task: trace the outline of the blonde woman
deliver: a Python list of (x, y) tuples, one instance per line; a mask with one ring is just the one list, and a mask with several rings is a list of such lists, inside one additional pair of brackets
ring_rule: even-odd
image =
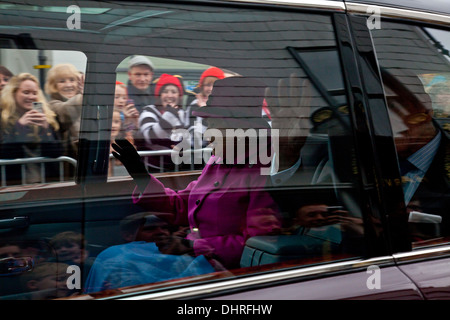
[(58, 64), (51, 68), (48, 73), (45, 87), (45, 91), (49, 98), (49, 107), (56, 113), (61, 126), (61, 131), (62, 137), (65, 142), (65, 154), (76, 159), (77, 153), (82, 105), (84, 78), (82, 74), (71, 64)]
[[(1, 99), (0, 103), (2, 107), (1, 116), (1, 139), (0, 158), (7, 159), (38, 157), (45, 157), (54, 158), (62, 155), (62, 148), (59, 136), (59, 123), (56, 121), (55, 114), (49, 107), (36, 77), (28, 73), (23, 73), (12, 77), (2, 91)], [(42, 182), (44, 177), (46, 181), (55, 177), (59, 174), (56, 165), (48, 163), (46, 166), (46, 177), (41, 176), (40, 164), (29, 164), (25, 166), (26, 170), (26, 177), (23, 177), (20, 166), (8, 166), (6, 180), (12, 183), (31, 183)], [(41, 106), (35, 107), (34, 102), (39, 102)]]

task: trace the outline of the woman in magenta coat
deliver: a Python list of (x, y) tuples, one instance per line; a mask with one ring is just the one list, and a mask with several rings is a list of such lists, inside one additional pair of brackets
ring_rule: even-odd
[[(162, 253), (178, 254), (205, 255), (211, 262), (216, 261), (226, 269), (238, 268), (242, 252), (247, 239), (254, 236), (272, 233), (280, 227), (277, 205), (264, 189), (268, 176), (260, 174), (264, 166), (260, 162), (252, 163), (259, 157), (250, 157), (249, 150), (244, 154), (235, 153), (234, 162), (230, 164), (225, 152), (219, 155), (217, 153), (211, 157), (198, 179), (190, 183), (184, 190), (176, 191), (166, 187), (154, 177), (146, 173), (139, 156), (131, 145), (121, 141), (112, 147), (116, 150), (113, 154), (124, 164), (137, 185), (133, 195), (133, 201), (151, 212), (158, 212), (170, 223), (176, 225), (188, 225), (190, 230), (185, 238), (173, 238), (157, 245)], [(241, 77), (234, 77), (217, 81), (207, 105), (199, 116), (209, 119), (208, 126), (216, 128), (223, 132), (227, 129), (269, 129), (268, 123), (260, 117), (264, 93), (264, 85), (259, 81)]]

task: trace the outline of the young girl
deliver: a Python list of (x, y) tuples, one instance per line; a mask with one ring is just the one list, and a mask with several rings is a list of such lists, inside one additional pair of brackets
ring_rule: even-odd
[[(120, 109), (115, 107), (113, 111), (111, 131), (111, 145), (117, 141), (115, 140), (121, 139), (125, 139), (129, 141), (134, 146), (134, 141), (132, 133), (129, 131), (123, 130), (123, 126), (122, 115)], [(118, 167), (123, 165), (117, 160), (111, 159), (109, 166), (108, 172), (108, 176), (113, 176), (122, 175), (117, 172)], [(111, 146), (111, 153), (113, 150)]]
[(188, 127), (189, 132), (193, 138), (192, 143), (192, 147), (195, 148), (205, 147), (207, 144), (206, 142), (198, 143), (202, 141), (202, 134), (206, 131), (207, 127), (205, 123), (201, 117), (191, 115), (195, 112), (200, 108), (206, 106), (208, 99), (211, 94), (214, 84), (217, 80), (224, 79), (225, 75), (223, 71), (216, 67), (210, 67), (202, 73), (197, 88), (198, 93), (194, 96), (197, 97), (191, 102), (187, 108), (186, 113), (185, 122), (185, 126)]
[(126, 132), (130, 132), (133, 136), (138, 128), (139, 111), (135, 107), (133, 100), (129, 99), (126, 86), (124, 83), (117, 81), (116, 84), (114, 102), (114, 107), (120, 110), (121, 115), (121, 119), (123, 123), (123, 128)]
[[(156, 103), (145, 107), (139, 118), (139, 129), (145, 141), (145, 148), (148, 150), (170, 150), (180, 142), (181, 137), (177, 136), (177, 129), (184, 128), (182, 119), (184, 114), (182, 108), (182, 100), (184, 93), (183, 87), (179, 78), (168, 74), (162, 74), (156, 85), (155, 90)], [(150, 157), (146, 158), (148, 166), (154, 169), (159, 170), (163, 169), (170, 170), (174, 167), (170, 155), (164, 157), (164, 164), (162, 168), (160, 165), (160, 157)]]

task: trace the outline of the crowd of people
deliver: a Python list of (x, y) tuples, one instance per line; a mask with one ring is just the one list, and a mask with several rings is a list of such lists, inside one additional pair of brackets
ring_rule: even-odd
[[(37, 78), (30, 73), (20, 73), (15, 75), (4, 66), (0, 66), (1, 145), (0, 150), (0, 159), (9, 159), (43, 157), (54, 158), (65, 156), (77, 159), (84, 86), (84, 74), (69, 63), (61, 63), (53, 66), (47, 73), (45, 83), (41, 84)], [(114, 109), (112, 113), (111, 143), (118, 139), (127, 139), (140, 151), (172, 150), (179, 142), (182, 137), (179, 129), (185, 129), (194, 135), (195, 127), (200, 128), (198, 132), (203, 132), (206, 128), (200, 117), (196, 117), (191, 114), (195, 109), (205, 106), (214, 82), (225, 77), (225, 73), (220, 68), (212, 67), (204, 71), (194, 92), (186, 91), (182, 77), (177, 75), (162, 74), (155, 79), (155, 66), (148, 57), (138, 55), (131, 58), (128, 63), (128, 83), (116, 81), (114, 96)], [(45, 163), (45, 177), (37, 163), (27, 163), (25, 174), (18, 165), (9, 165), (7, 176), (2, 178), (10, 185), (36, 183), (61, 179), (57, 163)], [(173, 170), (175, 166), (167, 153), (162, 162), (159, 157), (146, 157), (147, 169), (152, 172)], [(74, 167), (66, 165), (64, 178), (68, 180), (73, 179)], [(114, 170), (117, 165), (122, 165), (117, 161), (110, 161), (109, 176), (121, 171)]]

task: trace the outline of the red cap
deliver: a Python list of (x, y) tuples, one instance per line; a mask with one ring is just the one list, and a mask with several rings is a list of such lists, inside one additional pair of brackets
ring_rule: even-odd
[(224, 72), (220, 69), (216, 67), (211, 67), (209, 68), (203, 72), (200, 78), (199, 85), (201, 88), (204, 78), (209, 77), (215, 77), (219, 79), (224, 79), (225, 77), (225, 76)]
[(184, 92), (183, 91), (183, 87), (181, 83), (179, 78), (172, 75), (166, 74), (162, 74), (157, 82), (155, 89), (155, 95), (158, 96), (160, 95), (160, 90), (166, 85), (171, 84), (177, 86), (179, 91), (179, 95), (183, 97)]

